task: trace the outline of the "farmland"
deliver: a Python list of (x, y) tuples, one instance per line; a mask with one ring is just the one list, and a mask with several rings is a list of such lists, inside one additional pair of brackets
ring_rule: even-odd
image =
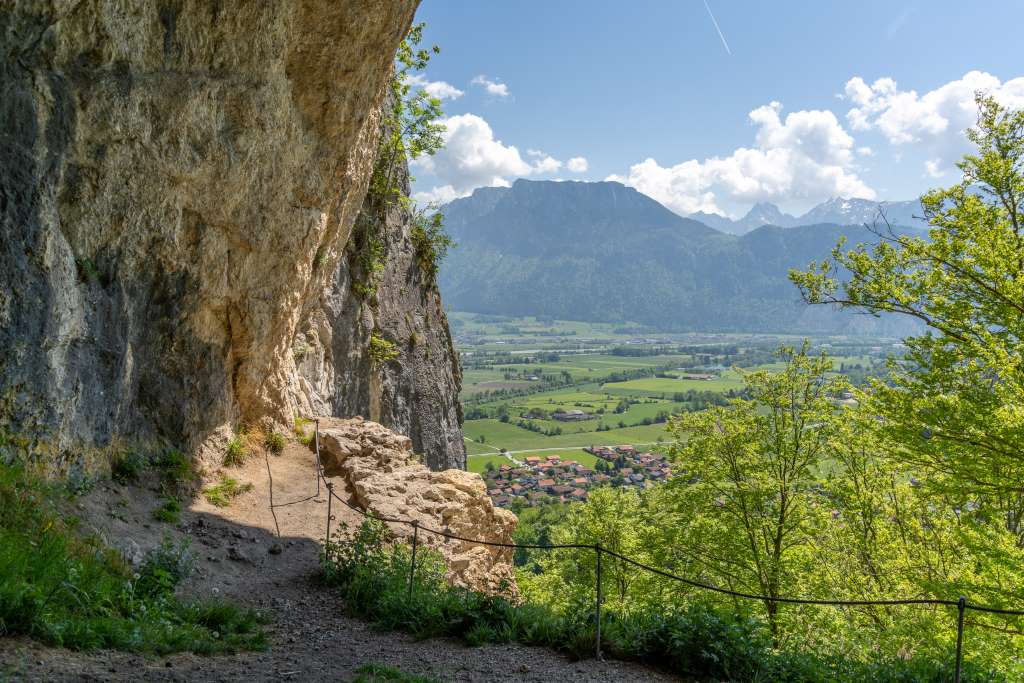
[[(742, 392), (744, 371), (779, 368), (775, 352), (780, 345), (798, 345), (803, 339), (768, 335), (653, 333), (633, 324), (616, 325), (451, 313), (451, 320), (463, 369), (464, 432), (471, 471), (483, 472), (489, 461), (496, 467), (531, 454), (556, 454), (592, 467), (594, 457), (581, 449), (596, 445), (633, 444), (658, 452), (672, 440), (665, 423), (672, 415), (725, 403)], [(886, 355), (898, 351), (892, 340), (832, 337), (811, 340), (815, 347), (832, 355), (836, 366), (857, 382), (880, 369)]]

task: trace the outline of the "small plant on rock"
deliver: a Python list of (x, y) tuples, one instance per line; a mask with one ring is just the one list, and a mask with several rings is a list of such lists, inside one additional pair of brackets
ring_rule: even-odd
[(248, 453), (240, 435), (236, 437), (230, 440), (227, 445), (223, 462), (224, 466), (232, 467), (241, 466), (246, 460)]
[(385, 338), (375, 331), (371, 334), (369, 346), (369, 353), (371, 364), (375, 366), (380, 366), (389, 361), (396, 359), (399, 355), (399, 351), (395, 344)]

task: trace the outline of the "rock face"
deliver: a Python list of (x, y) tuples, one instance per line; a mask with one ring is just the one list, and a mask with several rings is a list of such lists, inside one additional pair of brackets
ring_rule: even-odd
[[(514, 513), (492, 506), (480, 475), (458, 470), (432, 471), (414, 459), (409, 438), (394, 433), (375, 423), (356, 418), (351, 420), (321, 420), (320, 439), (322, 463), (327, 476), (342, 477), (351, 489), (358, 505), (381, 516), (419, 521), (423, 525), (465, 538), (510, 544), (517, 521)], [(511, 549), (488, 546), (448, 539), (422, 531), (417, 537), (424, 543), (440, 550), (447, 562), (451, 579), (458, 584), (478, 590), (515, 596), (516, 592)], [(399, 538), (410, 538), (414, 530), (407, 524), (388, 524)]]
[[(298, 401), (309, 414), (367, 417), (411, 438), (413, 448), (432, 469), (466, 468), (466, 449), (461, 429), (460, 372), (440, 294), (417, 262), (408, 210), (397, 204), (385, 210), (367, 200), (357, 221), (369, 221), (382, 241), (384, 270), (375, 277), (375, 292), (369, 296), (359, 294), (357, 285), (366, 279), (352, 240), (330, 284), (305, 317), (295, 344), (296, 361), (300, 376)], [(371, 335), (375, 334), (393, 345), (399, 356), (384, 363), (376, 363), (369, 353)], [(399, 171), (400, 182), (408, 195), (408, 171), (403, 162)]]
[[(380, 107), (396, 46), (409, 27), (418, 0), (305, 0), (232, 3), (180, 0), (83, 0), (76, 2), (25, 0), (0, 7), (0, 354), (0, 456), (35, 458), (57, 473), (92, 464), (110, 443), (121, 439), (195, 448), (224, 424), (267, 417), (288, 423), (298, 411), (368, 412), (417, 436), (422, 448), (438, 452), (456, 442), (451, 410), (454, 394), (437, 401), (446, 408), (425, 417), (411, 414), (416, 405), (435, 401), (426, 384), (445, 394), (455, 382), (449, 349), (437, 341), (436, 378), (420, 359), (384, 372), (373, 390), (353, 348), (366, 339), (344, 292), (344, 250), (366, 190), (376, 150)], [(417, 292), (418, 282), (405, 265), (391, 263), (392, 273), (370, 325), (398, 338), (418, 325), (444, 327), (439, 302)], [(330, 327), (332, 376), (327, 387), (304, 391), (296, 365), (296, 336), (328, 302), (320, 321)], [(355, 391), (344, 389), (350, 372)]]

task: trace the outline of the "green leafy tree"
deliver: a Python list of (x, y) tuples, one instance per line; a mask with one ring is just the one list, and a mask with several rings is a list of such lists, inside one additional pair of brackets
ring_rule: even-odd
[(933, 190), (921, 198), (924, 215), (931, 226), (927, 240), (876, 227), (879, 243), (872, 247), (861, 245), (847, 251), (840, 242), (830, 259), (790, 274), (807, 301), (864, 310), (876, 314), (888, 312), (914, 317), (928, 327), (926, 333), (905, 340), (909, 350), (904, 358), (889, 363), (890, 377), (874, 381), (860, 396), (872, 413), (882, 417), (881, 430), (902, 462), (922, 472), (925, 484), (957, 505), (977, 504), (1002, 517), (1005, 524), (1024, 543), (1024, 311), (1024, 167), (1024, 112), (1006, 110), (992, 98), (978, 95), (979, 116), (977, 126), (966, 132), (978, 150), (959, 161), (964, 180), (952, 187)]
[[(822, 513), (823, 500), (817, 486), (820, 480), (818, 469), (825, 456), (835, 420), (834, 398), (848, 387), (843, 377), (829, 377), (832, 364), (826, 356), (810, 356), (807, 342), (798, 350), (783, 348), (780, 353), (786, 365), (780, 372), (758, 371), (743, 375), (748, 399), (736, 399), (727, 407), (713, 407), (698, 413), (684, 414), (670, 421), (670, 429), (683, 445), (672, 447), (670, 456), (687, 473), (670, 484), (679, 521), (686, 525), (684, 551), (703, 574), (728, 587), (776, 598), (791, 592), (798, 585), (800, 550), (808, 546), (813, 519)], [(779, 603), (765, 600), (763, 607), (774, 637), (779, 638)]]

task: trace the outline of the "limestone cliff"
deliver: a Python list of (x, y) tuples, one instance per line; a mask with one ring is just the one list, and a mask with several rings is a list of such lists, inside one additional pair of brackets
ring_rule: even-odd
[[(446, 317), (438, 291), (417, 262), (411, 231), (409, 210), (397, 204), (385, 208), (367, 198), (358, 220), (371, 222), (370, 229), (381, 238), (383, 270), (374, 276), (365, 272), (355, 251), (360, 247), (352, 239), (329, 287), (308, 313), (294, 347), (300, 379), (294, 384), (301, 390), (299, 400), (310, 414), (366, 417), (412, 438), (412, 447), (432, 469), (465, 468), (466, 451), (461, 429), (460, 372)], [(399, 356), (386, 362), (376, 363), (368, 350), (373, 333), (393, 345)], [(372, 295), (359, 294), (358, 285), (372, 276), (375, 286)], [(403, 161), (398, 171), (399, 183), (408, 195), (408, 173)]]
[[(267, 416), (286, 423), (300, 410), (368, 412), (421, 440), (418, 447), (440, 454), (439, 443), (459, 444), (451, 355), (437, 365), (438, 382), (416, 354), (372, 380), (353, 350), (365, 338), (355, 325), (344, 344), (338, 330), (356, 320), (344, 287), (344, 250), (366, 190), (376, 148), (380, 105), (395, 48), (411, 23), (417, 0), (306, 0), (228, 3), (205, 0), (18, 0), (0, 5), (0, 394), (0, 449), (6, 457), (27, 455), (60, 472), (86, 467), (114, 440), (144, 441), (195, 448), (223, 425)], [(416, 276), (394, 263), (370, 326), (395, 337), (444, 322), (437, 295), (418, 293)], [(302, 390), (295, 360), (312, 315), (324, 309), (332, 341), (332, 377), (314, 391)], [(442, 393), (447, 415), (437, 428), (418, 425), (412, 407), (437, 401), (424, 386)], [(390, 239), (400, 246), (400, 229)]]

